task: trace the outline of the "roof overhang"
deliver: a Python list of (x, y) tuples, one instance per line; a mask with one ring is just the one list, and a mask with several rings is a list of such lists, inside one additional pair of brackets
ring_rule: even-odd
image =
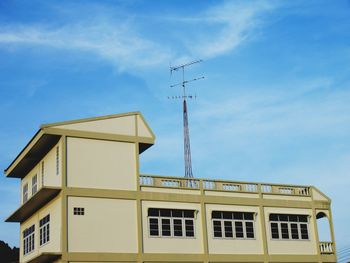
[(33, 169), (38, 162), (57, 144), (61, 136), (60, 135), (46, 134), (40, 129), (31, 140), (9, 166), (5, 171), (6, 176), (16, 178), (22, 178)]
[(46, 263), (53, 262), (58, 259), (61, 258), (62, 254), (60, 253), (55, 253), (45, 252), (38, 255), (38, 256), (28, 261), (27, 263)]
[(10, 216), (4, 221), (9, 222), (23, 222), (42, 207), (58, 195), (61, 190), (60, 188), (52, 187), (43, 187), (25, 203), (19, 208)]

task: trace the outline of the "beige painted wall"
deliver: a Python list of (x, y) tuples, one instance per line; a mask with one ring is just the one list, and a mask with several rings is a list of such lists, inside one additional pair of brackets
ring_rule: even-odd
[(131, 143), (77, 138), (67, 137), (67, 182), (68, 186), (77, 187), (128, 190), (136, 190), (136, 182), (137, 178), (136, 173), (136, 143)]
[[(263, 254), (262, 237), (261, 223), (259, 219), (259, 208), (251, 206), (220, 205), (208, 204), (206, 207), (207, 229), (208, 237), (208, 243), (209, 253), (214, 254)], [(244, 240), (240, 239), (235, 239), (213, 238), (213, 224), (212, 226), (211, 212), (214, 210), (222, 211), (243, 212), (251, 212), (256, 213), (254, 225), (255, 227), (255, 239)]]
[(328, 200), (324, 194), (319, 191), (319, 190), (312, 187), (311, 189), (313, 198), (315, 200), (327, 201)]
[(135, 116), (122, 116), (124, 117), (119, 117), (102, 120), (97, 120), (65, 125), (54, 126), (54, 128), (69, 129), (74, 130), (105, 133), (135, 136)]
[(200, 195), (200, 190), (181, 189), (175, 188), (156, 187), (151, 187), (143, 186), (141, 187), (141, 191), (148, 192), (161, 192), (170, 193), (183, 194)]
[[(61, 197), (57, 196), (46, 205), (24, 222), (20, 226), (20, 262), (26, 262), (35, 257), (41, 253), (46, 252), (61, 252), (61, 237), (60, 239), (62, 221), (61, 220)], [(33, 225), (35, 223), (35, 250), (23, 257), (23, 230)], [(50, 241), (42, 246), (40, 246), (39, 239), (39, 220), (49, 214), (50, 214)]]
[(263, 194), (263, 198), (266, 199), (284, 200), (288, 200), (303, 201), (312, 201), (311, 197), (303, 196), (284, 195), (282, 195), (284, 194)]
[(205, 195), (212, 196), (224, 196), (240, 198), (240, 197), (245, 198), (259, 198), (259, 194), (255, 193), (242, 193), (226, 191), (218, 191), (206, 190), (205, 193)]
[[(200, 204), (181, 203), (175, 202), (164, 202), (146, 201), (142, 201), (142, 216), (144, 251), (144, 253), (184, 253), (182, 254), (191, 253), (204, 253), (203, 247), (202, 224), (201, 219)], [(189, 238), (181, 237), (177, 238), (171, 237), (149, 237), (148, 214), (148, 208), (159, 208), (182, 209), (190, 209), (197, 210), (195, 221), (195, 238)]]
[(297, 254), (301, 255), (306, 254), (317, 254), (317, 244), (315, 236), (315, 230), (314, 232), (315, 227), (312, 219), (310, 220), (308, 225), (309, 235), (309, 240), (299, 240), (295, 241), (291, 240), (273, 240), (271, 237), (271, 232), (269, 218), (270, 213), (295, 214), (299, 214), (312, 216), (312, 209), (283, 208), (279, 208), (265, 207), (264, 210), (265, 213), (266, 229), (268, 245), (268, 250), (269, 254)]
[(146, 125), (146, 124), (138, 114), (137, 117), (137, 128), (138, 136), (143, 137), (147, 137), (151, 138), (153, 137), (151, 133)]
[[(21, 192), (20, 190), (21, 196), (21, 204), (23, 204), (23, 186), (28, 182), (28, 198), (32, 197), (32, 179), (37, 173), (37, 178), (38, 190), (43, 186), (60, 187), (61, 185), (61, 175), (62, 147), (62, 138), (46, 155), (25, 177), (21, 181)], [(58, 161), (59, 169), (59, 174), (56, 173), (56, 150), (58, 146), (59, 152), (59, 163)], [(42, 162), (44, 162), (44, 176), (42, 173)]]
[[(93, 252), (97, 253), (101, 252), (116, 253), (137, 253), (138, 249), (137, 240), (137, 227), (136, 200), (127, 200), (96, 198), (74, 197), (68, 197), (68, 252)], [(73, 215), (73, 207), (81, 207), (85, 208), (85, 215)]]

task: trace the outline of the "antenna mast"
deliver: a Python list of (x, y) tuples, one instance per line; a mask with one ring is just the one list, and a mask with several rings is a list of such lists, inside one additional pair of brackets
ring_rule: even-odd
[(204, 77), (195, 78), (190, 80), (185, 80), (185, 67), (198, 63), (202, 62), (202, 60), (197, 60), (184, 64), (178, 66), (170, 67), (170, 71), (171, 75), (174, 71), (182, 71), (182, 82), (169, 86), (171, 87), (180, 86), (181, 84), (183, 91), (183, 92), (182, 96), (176, 96), (171, 98), (174, 99), (183, 99), (183, 121), (184, 143), (184, 152), (185, 172), (185, 178), (193, 178), (190, 143), (189, 126), (188, 122), (187, 99), (197, 98), (195, 97), (197, 96), (187, 95), (186, 90), (186, 84), (197, 80), (203, 79)]

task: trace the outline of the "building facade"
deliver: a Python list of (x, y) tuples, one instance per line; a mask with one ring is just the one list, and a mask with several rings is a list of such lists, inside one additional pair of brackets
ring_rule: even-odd
[[(226, 181), (207, 179), (191, 179), (139, 174), (139, 155), (154, 144), (155, 137), (140, 112), (122, 114), (43, 125), (5, 171), (6, 177), (21, 178), (21, 205), (6, 221), (20, 223), (20, 262), (165, 262), (336, 262), (334, 237), (330, 199), (313, 186), (283, 185)], [(318, 219), (328, 219), (330, 232), (329, 240), (319, 240), (318, 229)]]

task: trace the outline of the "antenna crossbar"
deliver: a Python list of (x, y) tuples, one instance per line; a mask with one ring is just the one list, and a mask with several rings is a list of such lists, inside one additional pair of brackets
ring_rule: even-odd
[(171, 73), (172, 71), (176, 71), (180, 69), (184, 69), (182, 68), (189, 66), (193, 64), (202, 62), (202, 60), (198, 60), (194, 61), (180, 65), (171, 67), (170, 68)]
[(188, 83), (191, 82), (202, 79), (206, 78), (203, 76), (202, 77), (194, 78), (195, 79), (188, 80), (175, 84), (174, 84), (169, 87), (181, 86), (179, 85), (183, 86), (183, 85)]

